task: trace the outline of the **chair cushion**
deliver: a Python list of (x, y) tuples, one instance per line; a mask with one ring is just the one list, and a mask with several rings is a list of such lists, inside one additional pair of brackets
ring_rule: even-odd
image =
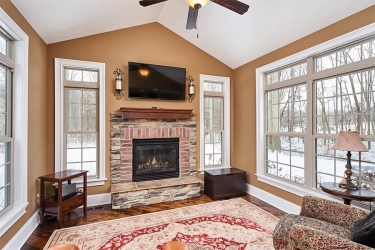
[(372, 211), (372, 212), (362, 219), (356, 222), (353, 227), (351, 234), (352, 239), (353, 241), (370, 247), (375, 248), (375, 210)]
[(275, 249), (286, 249), (288, 245), (289, 237), (289, 232), (291, 228), (295, 225), (300, 225), (309, 227), (314, 229), (319, 230), (332, 235), (345, 238), (351, 240), (351, 232), (347, 229), (343, 227), (323, 221), (304, 216), (291, 214), (287, 214), (282, 217), (275, 229), (273, 235), (273, 242)]

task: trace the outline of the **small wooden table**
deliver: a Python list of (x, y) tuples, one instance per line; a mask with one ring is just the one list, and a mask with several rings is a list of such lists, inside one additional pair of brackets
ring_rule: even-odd
[[(87, 170), (66, 170), (60, 172), (38, 177), (41, 181), (40, 186), (40, 193), (41, 197), (40, 202), (41, 207), (40, 210), (40, 225), (44, 224), (44, 214), (49, 214), (57, 216), (58, 222), (58, 228), (62, 228), (62, 216), (83, 205), (83, 209), (85, 216), (87, 213)], [(72, 179), (77, 178), (83, 176), (83, 193), (78, 193), (74, 196), (63, 200), (62, 197), (62, 182), (67, 181), (70, 185)], [(57, 201), (52, 197), (45, 199), (44, 191), (45, 187), (45, 181), (54, 182), (58, 182), (58, 190)]]
[(322, 190), (323, 191), (327, 193), (341, 198), (344, 200), (344, 204), (349, 205), (350, 205), (352, 200), (363, 201), (365, 201), (370, 202), (375, 201), (375, 192), (370, 190), (365, 189), (351, 190), (343, 189), (339, 187), (339, 184), (331, 182), (327, 182), (325, 183), (321, 183), (320, 186)]

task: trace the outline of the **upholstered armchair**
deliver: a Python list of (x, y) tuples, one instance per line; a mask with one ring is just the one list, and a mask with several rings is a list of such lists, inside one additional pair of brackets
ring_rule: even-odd
[(302, 203), (300, 215), (287, 214), (282, 217), (275, 229), (273, 235), (273, 242), (275, 249), (317, 249), (321, 250), (330, 249), (374, 249), (351, 241), (351, 231), (354, 223), (366, 216), (368, 212), (357, 208), (324, 199), (310, 196), (305, 196)]

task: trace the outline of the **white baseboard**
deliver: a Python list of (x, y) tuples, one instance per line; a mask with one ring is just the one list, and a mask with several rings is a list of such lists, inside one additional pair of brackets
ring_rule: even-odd
[(104, 193), (102, 194), (88, 195), (87, 200), (87, 206), (91, 207), (94, 206), (102, 205), (106, 204), (110, 204), (111, 202), (111, 193)]
[[(40, 220), (40, 216), (38, 212), (39, 210), (32, 215), (32, 216), (17, 233), (13, 237), (5, 246), (2, 250), (10, 250), (21, 249), (21, 248), (25, 243), (32, 233), (37, 227), (39, 224)], [(111, 193), (105, 193), (101, 194), (89, 195), (87, 197), (87, 207), (102, 205), (111, 203)]]
[(2, 250), (10, 250), (21, 249), (21, 248), (32, 233), (35, 230), (39, 223), (40, 219), (39, 212), (38, 214), (38, 209), (31, 217), (15, 235), (5, 246)]
[(247, 193), (279, 209), (290, 214), (299, 214), (300, 212), (301, 207), (295, 204), (285, 200), (281, 198), (249, 184), (245, 184), (247, 185)]

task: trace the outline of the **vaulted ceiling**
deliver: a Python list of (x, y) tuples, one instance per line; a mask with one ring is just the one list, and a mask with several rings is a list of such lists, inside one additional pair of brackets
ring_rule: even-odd
[(154, 22), (158, 22), (175, 33), (219, 60), (233, 69), (316, 31), (375, 4), (375, 0), (240, 0), (250, 6), (249, 11), (242, 16), (210, 1), (199, 12), (197, 30), (185, 30), (189, 6), (182, 0), (171, 0), (146, 7), (139, 6), (139, 0), (11, 0), (17, 8), (43, 39), (48, 44), (115, 30), (136, 26)]

